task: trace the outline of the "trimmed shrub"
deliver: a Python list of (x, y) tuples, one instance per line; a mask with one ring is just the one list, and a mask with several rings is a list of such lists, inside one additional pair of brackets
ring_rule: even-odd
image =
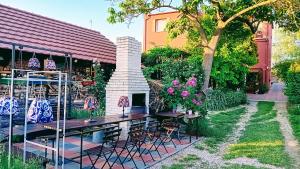
[(261, 84), (259, 87), (258, 95), (259, 94), (264, 94), (268, 92), (269, 91), (269, 87), (265, 84)]
[(273, 73), (279, 78), (284, 81), (286, 81), (288, 74), (288, 72), (291, 66), (294, 61), (292, 60), (284, 60), (286, 61), (282, 61), (276, 64), (273, 68), (274, 72)]
[(287, 75), (286, 82), (285, 95), (289, 97), (288, 98), (289, 103), (294, 104), (300, 104), (300, 72), (293, 72), (289, 71)]
[(207, 110), (223, 110), (228, 108), (237, 106), (243, 104), (244, 104), (247, 102), (247, 98), (246, 94), (242, 91), (228, 91), (216, 90), (212, 90), (207, 92), (206, 97), (205, 103), (204, 103)]

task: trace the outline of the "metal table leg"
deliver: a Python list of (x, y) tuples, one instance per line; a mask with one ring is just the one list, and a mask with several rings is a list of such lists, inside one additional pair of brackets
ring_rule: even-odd
[(83, 132), (81, 129), (81, 131), (80, 134), (81, 132), (80, 137), (81, 137), (80, 140), (80, 169), (82, 169), (82, 160), (83, 146)]

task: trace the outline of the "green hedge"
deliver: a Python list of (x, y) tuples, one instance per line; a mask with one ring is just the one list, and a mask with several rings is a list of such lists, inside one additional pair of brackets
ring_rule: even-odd
[(232, 91), (214, 90), (210, 90), (212, 91), (208, 91), (206, 95), (206, 99), (205, 103), (204, 103), (207, 110), (223, 110), (228, 108), (237, 106), (243, 104), (244, 104), (247, 102), (247, 98), (246, 94), (242, 91)]
[(289, 103), (294, 104), (300, 104), (300, 72), (293, 72), (289, 71), (287, 75), (286, 82), (285, 95), (289, 97), (288, 98)]

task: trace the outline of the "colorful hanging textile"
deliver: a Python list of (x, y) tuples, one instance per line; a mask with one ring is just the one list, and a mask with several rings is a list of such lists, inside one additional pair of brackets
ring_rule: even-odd
[(28, 67), (31, 69), (39, 69), (40, 67), (40, 63), (38, 59), (36, 57), (35, 52), (32, 57), (32, 59), (31, 57), (28, 63)]
[(45, 69), (48, 70), (56, 70), (56, 64), (54, 60), (53, 61), (51, 54), (49, 58), (49, 60), (48, 58), (45, 62)]
[(10, 115), (10, 113), (14, 114), (12, 115), (17, 115), (19, 112), (19, 105), (17, 99), (13, 98), (12, 101), (13, 105), (12, 106), (12, 111), (11, 113), (10, 110), (10, 106), (11, 104), (10, 97), (8, 97), (4, 96), (6, 97), (1, 97), (0, 100), (0, 116)]
[(84, 102), (84, 109), (87, 110), (95, 110), (97, 106), (97, 101), (95, 97), (90, 97), (92, 96), (88, 97), (87, 97)]
[(53, 115), (52, 108), (49, 101), (45, 99), (34, 99), (31, 104), (28, 111), (27, 118), (29, 122), (34, 123), (48, 123), (53, 121)]

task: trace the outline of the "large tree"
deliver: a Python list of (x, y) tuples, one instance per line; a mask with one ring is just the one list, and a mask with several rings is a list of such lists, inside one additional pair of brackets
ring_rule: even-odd
[[(111, 0), (113, 5), (109, 10), (110, 15), (107, 20), (111, 23), (122, 22), (131, 22), (132, 19), (141, 15), (142, 14), (148, 14), (156, 11), (162, 8), (168, 8), (174, 10), (180, 11), (181, 14), (176, 21), (170, 21), (167, 26), (167, 31), (169, 32), (170, 36), (174, 38), (181, 34), (193, 34), (193, 32), (199, 32), (199, 47), (203, 48), (203, 59), (202, 63), (205, 75), (203, 87), (204, 90), (208, 88), (214, 55), (219, 41), (223, 31), (229, 24), (236, 20), (238, 20), (244, 23), (251, 29), (252, 33), (255, 33), (260, 22), (264, 21), (275, 22), (280, 26), (290, 30), (295, 30), (299, 29), (299, 25), (300, 20), (299, 16), (300, 4), (299, 0), (183, 0), (179, 1), (167, 0)], [(114, 6), (116, 2), (119, 6)]]

